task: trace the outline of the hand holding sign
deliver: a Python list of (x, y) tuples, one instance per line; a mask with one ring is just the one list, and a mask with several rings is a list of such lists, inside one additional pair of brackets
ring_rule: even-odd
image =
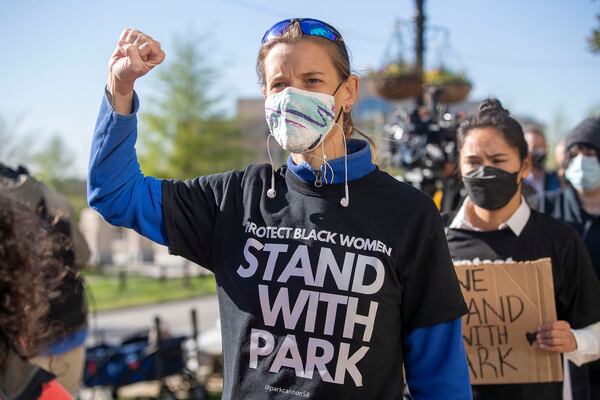
[[(552, 264), (549, 258), (524, 262), (507, 262), (483, 263), (470, 261), (456, 264), (455, 267), (459, 281), (469, 312), (463, 319), (463, 336), (472, 385), (554, 382), (562, 380), (562, 363), (558, 351), (565, 350), (571, 347), (566, 337), (569, 327), (564, 321), (544, 325), (544, 321), (553, 321), (557, 319), (552, 274)], [(541, 347), (535, 343), (541, 344), (547, 347)]]
[(577, 342), (571, 330), (570, 324), (566, 321), (561, 320), (542, 325), (538, 329), (536, 340), (540, 348), (540, 349), (551, 352), (562, 353), (573, 351), (577, 348)]

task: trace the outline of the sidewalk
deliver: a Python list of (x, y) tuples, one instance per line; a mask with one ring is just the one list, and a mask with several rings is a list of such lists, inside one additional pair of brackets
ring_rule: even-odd
[(97, 316), (90, 309), (89, 322), (90, 333), (86, 345), (91, 346), (103, 341), (112, 344), (118, 343), (124, 338), (135, 333), (148, 329), (153, 325), (155, 316), (159, 317), (163, 325), (173, 335), (191, 335), (192, 331), (190, 312), (191, 308), (196, 308), (197, 312), (199, 329), (201, 333), (214, 328), (219, 318), (219, 308), (216, 294), (197, 298), (158, 304), (153, 304), (112, 311), (98, 312)]

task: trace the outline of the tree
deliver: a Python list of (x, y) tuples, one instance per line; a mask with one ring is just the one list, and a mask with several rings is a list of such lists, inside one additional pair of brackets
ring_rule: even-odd
[(204, 51), (205, 39), (189, 34), (186, 39), (176, 38), (174, 42), (174, 50), (173, 61), (165, 65), (157, 74), (157, 89), (158, 95), (153, 98), (151, 112), (145, 113), (141, 116), (142, 124), (140, 139), (140, 162), (145, 173), (155, 176), (185, 178), (219, 172), (243, 166), (246, 152), (241, 134), (234, 121), (217, 110), (219, 96), (211, 97), (218, 74), (216, 70), (206, 61), (208, 52)]
[(72, 171), (74, 160), (74, 155), (62, 137), (55, 133), (47, 142), (43, 149), (36, 152), (33, 158), (33, 172), (37, 179), (54, 188), (60, 189), (62, 183), (73, 176)]
[(19, 117), (13, 120), (9, 120), (0, 115), (0, 162), (13, 167), (20, 165), (26, 166), (30, 163), (32, 158), (31, 137), (31, 133), (22, 133), (20, 127), (22, 117)]
[(600, 15), (599, 13), (596, 17), (598, 24), (598, 26), (594, 29), (592, 31), (590, 35), (587, 39), (590, 51), (593, 53), (597, 53), (600, 54)]
[(39, 132), (23, 132), (20, 126), (23, 120), (23, 116), (10, 120), (0, 116), (0, 161), (6, 165), (14, 168), (20, 165), (24, 166), (38, 179), (53, 187), (59, 182), (73, 177), (72, 170), (75, 156), (73, 152), (59, 134), (55, 134), (42, 144), (33, 137), (39, 136)]
[(600, 15), (596, 15), (596, 18), (598, 23), (598, 27), (593, 30), (591, 34), (588, 38), (588, 42), (590, 49), (591, 52), (596, 53), (600, 53)]
[(600, 117), (600, 103), (596, 103), (589, 108), (586, 114), (587, 117), (593, 117), (597, 118)]
[(561, 105), (555, 110), (549, 129), (549, 141), (552, 143), (556, 143), (560, 140), (565, 137), (571, 127), (571, 123), (568, 118), (565, 110)]
[(62, 137), (56, 134), (42, 144), (35, 145), (32, 133), (22, 133), (19, 127), (22, 118), (10, 121), (0, 116), (0, 162), (10, 167), (25, 166), (32, 176), (66, 196), (74, 207), (77, 217), (80, 210), (87, 206), (86, 195), (86, 185), (85, 181), (73, 173), (74, 153)]

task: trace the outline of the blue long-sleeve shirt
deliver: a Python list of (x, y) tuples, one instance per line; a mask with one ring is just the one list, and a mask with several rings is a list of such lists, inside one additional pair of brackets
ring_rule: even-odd
[[(91, 207), (100, 213), (109, 223), (134, 229), (142, 235), (160, 244), (167, 245), (168, 241), (163, 214), (161, 179), (143, 176), (136, 156), (135, 147), (137, 136), (137, 113), (139, 109), (139, 99), (135, 94), (131, 115), (119, 115), (112, 108), (105, 95), (103, 99), (94, 134), (90, 159), (88, 183), (88, 201)], [(462, 339), (460, 318), (431, 326), (413, 329), (404, 335), (404, 360), (408, 385), (414, 399), (472, 399), (465, 352)], [(366, 142), (352, 139), (348, 144), (348, 181), (365, 176), (376, 167), (371, 160), (370, 148)], [(345, 180), (344, 167), (344, 157), (329, 161), (330, 168), (320, 170), (324, 183), (341, 183)], [(287, 162), (289, 170), (305, 181), (313, 182), (317, 175), (307, 162), (296, 166), (290, 157)]]
[(138, 95), (134, 95), (132, 113), (128, 115), (120, 115), (113, 110), (106, 95), (104, 96), (98, 117), (92, 143), (88, 175), (87, 194), (89, 205), (103, 216), (106, 221), (114, 225), (131, 228), (146, 237), (160, 244), (167, 245), (166, 230), (162, 212), (162, 198), (161, 179), (143, 176), (137, 158), (135, 147), (137, 136), (137, 112), (139, 108)]

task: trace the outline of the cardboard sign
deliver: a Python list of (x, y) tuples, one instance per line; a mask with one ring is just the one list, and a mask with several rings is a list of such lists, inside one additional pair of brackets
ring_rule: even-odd
[(562, 381), (563, 375), (560, 354), (541, 350), (535, 342), (536, 330), (541, 324), (556, 321), (556, 314), (552, 274), (551, 259), (546, 258), (530, 262), (508, 263), (460, 263), (455, 266), (462, 292), (469, 310), (462, 320), (463, 337), (470, 371), (471, 384), (480, 384), (534, 383), (556, 381)]

